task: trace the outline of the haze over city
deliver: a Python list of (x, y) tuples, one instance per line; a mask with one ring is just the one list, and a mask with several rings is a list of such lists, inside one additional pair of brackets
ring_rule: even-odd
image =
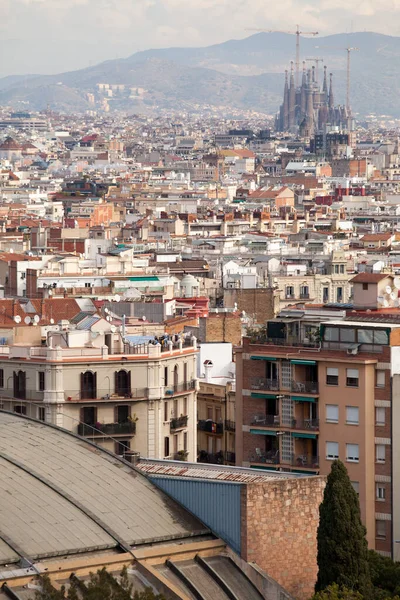
[(294, 31), (298, 22), (305, 29), (317, 30), (323, 35), (356, 31), (372, 31), (393, 35), (400, 34), (399, 24), (400, 4), (394, 0), (383, 3), (376, 0), (368, 0), (352, 3), (345, 0), (284, 0), (267, 4), (264, 0), (168, 0), (2, 0), (0, 4), (0, 76), (36, 73), (55, 73), (86, 67), (105, 60), (126, 57), (139, 50), (175, 46), (204, 46), (247, 36), (245, 28), (258, 28)]

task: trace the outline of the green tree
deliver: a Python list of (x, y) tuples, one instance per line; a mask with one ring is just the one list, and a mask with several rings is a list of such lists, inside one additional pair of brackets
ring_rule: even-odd
[(357, 591), (349, 589), (345, 587), (340, 587), (336, 584), (333, 584), (318, 592), (313, 596), (312, 600), (363, 600), (363, 596)]
[(366, 530), (361, 521), (358, 497), (351, 484), (346, 468), (341, 461), (335, 460), (332, 464), (331, 471), (328, 476), (323, 501), (320, 506), (320, 521), (317, 536), (318, 550), (317, 559), (319, 571), (315, 591), (319, 592), (336, 583), (340, 587), (360, 592), (364, 598), (370, 598), (372, 589), (368, 561), (368, 548), (366, 538)]
[(382, 556), (373, 550), (369, 550), (369, 561), (371, 580), (374, 587), (374, 599), (386, 598), (400, 595), (400, 564), (393, 561), (391, 558)]

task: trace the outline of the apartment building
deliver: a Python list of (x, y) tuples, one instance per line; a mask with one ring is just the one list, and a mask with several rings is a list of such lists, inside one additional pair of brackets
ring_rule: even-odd
[(137, 343), (133, 337), (128, 344), (109, 323), (96, 329), (88, 323), (86, 329), (75, 329), (66, 322), (61, 322), (61, 331), (48, 331), (45, 343), (39, 346), (20, 344), (0, 347), (0, 406), (4, 409), (27, 415), (72, 431), (120, 455), (135, 451), (145, 457), (178, 459), (195, 461), (197, 453), (197, 388), (196, 365), (197, 343), (195, 338), (184, 341), (157, 343), (145, 337)]
[(345, 464), (354, 487), (359, 495), (362, 517), (366, 526), (369, 546), (384, 555), (398, 558), (396, 540), (400, 539), (400, 524), (395, 499), (400, 497), (400, 454), (392, 455), (392, 445), (397, 440), (400, 420), (396, 417), (398, 387), (391, 384), (399, 379), (400, 359), (400, 319), (386, 314), (353, 311), (350, 316), (325, 319), (307, 319), (305, 313), (295, 316), (293, 311), (285, 316), (272, 320), (256, 336), (244, 338), (243, 347), (237, 354), (236, 445), (237, 465), (263, 469), (328, 475), (333, 460), (340, 458)]

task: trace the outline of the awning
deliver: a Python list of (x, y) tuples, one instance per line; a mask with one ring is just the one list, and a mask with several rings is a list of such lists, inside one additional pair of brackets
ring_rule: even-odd
[(316, 361), (312, 360), (294, 359), (290, 360), (291, 364), (306, 365), (316, 365), (317, 363)]
[(251, 395), (251, 397), (255, 398), (272, 399), (276, 399), (276, 394), (270, 394), (264, 393), (252, 392)]
[(276, 431), (268, 430), (250, 429), (250, 433), (252, 434), (263, 435), (272, 436), (276, 437)]
[(314, 403), (316, 402), (316, 398), (315, 397), (297, 396), (291, 396), (292, 401), (299, 402), (309, 402)]
[(303, 433), (293, 432), (292, 435), (292, 437), (298, 438), (311, 439), (317, 439), (317, 435), (313, 433)]
[(257, 356), (252, 355), (254, 356), (250, 356), (250, 359), (253, 360), (260, 360), (271, 361), (275, 361), (277, 360), (276, 357)]

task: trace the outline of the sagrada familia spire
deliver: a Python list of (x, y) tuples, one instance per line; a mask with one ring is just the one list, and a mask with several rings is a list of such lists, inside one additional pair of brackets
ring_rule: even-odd
[(332, 73), (330, 75), (329, 86), (328, 90), (327, 70), (325, 66), (322, 89), (317, 80), (315, 67), (307, 70), (304, 61), (301, 86), (296, 89), (294, 78), (294, 70), (292, 61), (289, 78), (288, 71), (285, 71), (285, 79), (283, 101), (276, 119), (275, 127), (276, 131), (297, 133), (302, 137), (310, 137), (319, 130), (323, 129), (324, 125), (328, 124), (342, 128), (347, 128), (348, 116), (345, 106), (334, 106), (333, 78)]

